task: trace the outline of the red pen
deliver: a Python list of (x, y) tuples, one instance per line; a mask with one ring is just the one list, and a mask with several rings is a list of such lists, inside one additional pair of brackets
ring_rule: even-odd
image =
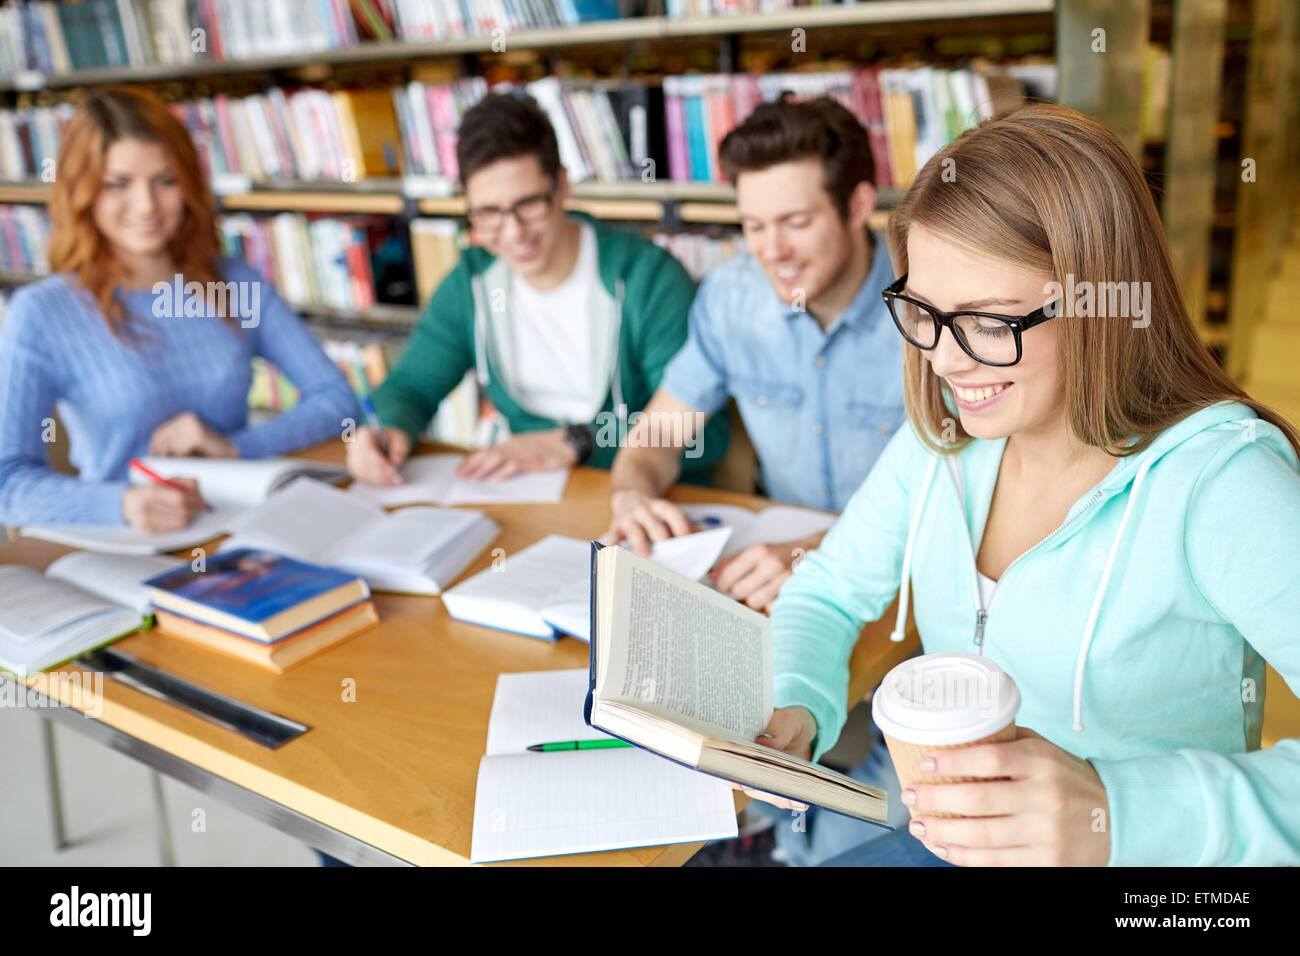
[[(150, 468), (137, 458), (132, 458), (129, 463), (130, 466), (155, 483), (184, 492), (188, 490), (184, 486), (173, 480), (166, 478)], [(212, 505), (205, 504), (205, 510), (212, 511)]]

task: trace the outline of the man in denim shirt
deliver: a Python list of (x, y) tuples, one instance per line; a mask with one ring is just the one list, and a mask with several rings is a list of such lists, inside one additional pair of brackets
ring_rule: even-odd
[[(880, 293), (895, 278), (882, 235), (866, 228), (876, 200), (871, 153), (864, 128), (845, 107), (826, 98), (764, 104), (721, 142), (720, 160), (737, 189), (737, 204), (748, 251), (721, 266), (703, 281), (690, 311), (688, 341), (670, 362), (638, 428), (633, 428), (612, 467), (612, 541), (626, 539), (639, 553), (648, 554), (650, 542), (689, 532), (684, 513), (661, 496), (678, 477), (680, 449), (661, 440), (668, 434), (690, 447), (701, 424), (734, 397), (759, 458), (764, 493), (775, 500), (839, 512), (905, 419), (901, 379), (901, 342)], [(810, 540), (749, 548), (715, 571), (717, 588), (761, 610), (769, 608), (796, 555), (820, 543), (821, 534)]]
[[(659, 387), (613, 463), (611, 543), (624, 539), (645, 556), (654, 542), (692, 530), (680, 508), (661, 497), (678, 477), (681, 446), (692, 448), (706, 420), (734, 397), (759, 458), (764, 492), (777, 501), (841, 511), (904, 420), (900, 338), (880, 294), (895, 278), (883, 237), (866, 227), (876, 199), (873, 162), (865, 129), (847, 109), (830, 99), (766, 103), (724, 139), (718, 152), (722, 166), (736, 186), (738, 211), (748, 251), (716, 269), (702, 284), (690, 311), (688, 341), (669, 363)], [(718, 590), (761, 610), (769, 609), (797, 556), (821, 543), (820, 533), (810, 539), (751, 547), (720, 563), (711, 574)], [(870, 824), (815, 809), (791, 827), (786, 813), (779, 812), (778, 844), (793, 863), (812, 864), (885, 832)], [(875, 727), (872, 754), (852, 775), (890, 792), (890, 823), (905, 824), (907, 816), (884, 742)], [(664, 442), (663, 436), (681, 437), (681, 445)]]

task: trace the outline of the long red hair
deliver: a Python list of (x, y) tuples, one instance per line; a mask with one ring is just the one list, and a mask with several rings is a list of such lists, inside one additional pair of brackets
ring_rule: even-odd
[(126, 269), (94, 222), (93, 207), (102, 186), (106, 152), (117, 140), (132, 139), (159, 144), (167, 151), (184, 198), (185, 211), (179, 227), (167, 246), (177, 272), (187, 281), (212, 282), (221, 281), (215, 265), (220, 249), (214, 216), (212, 195), (201, 169), (198, 154), (186, 129), (158, 96), (146, 90), (118, 87), (93, 91), (82, 100), (62, 139), (50, 204), (51, 228), (48, 256), (52, 271), (71, 273), (96, 302), (114, 334), (123, 335), (128, 319), (114, 293), (126, 277)]

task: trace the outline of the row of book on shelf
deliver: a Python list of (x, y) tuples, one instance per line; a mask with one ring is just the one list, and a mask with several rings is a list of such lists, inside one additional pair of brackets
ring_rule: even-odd
[(0, 73), (10, 75), (32, 70), (42, 74), (62, 74), (78, 69), (139, 67), (151, 64), (184, 64), (206, 59), (226, 60), (352, 47), (364, 36), (347, 0), (83, 0), (71, 4), (39, 0), (12, 4), (0, 11)]
[[(906, 186), (927, 159), (963, 130), (1030, 95), (1051, 97), (1056, 73), (1050, 63), (1019, 66), (947, 69), (927, 66), (792, 73), (664, 76), (661, 84), (632, 81), (573, 81), (549, 77), (526, 84), (555, 127), (560, 155), (571, 181), (724, 181), (716, 150), (724, 136), (761, 104), (788, 92), (800, 97), (831, 96), (846, 105), (868, 129), (880, 186)], [(246, 96), (216, 96), (171, 104), (191, 133), (207, 175), (217, 184), (232, 176), (256, 182), (329, 180), (336, 183), (403, 174), (441, 182), (429, 191), (450, 193), (457, 178), (456, 133), (464, 113), (489, 91), (485, 80), (476, 77), (445, 83), (412, 82), (387, 89), (272, 88)], [(67, 103), (0, 111), (0, 177), (8, 181), (47, 179), (72, 107)]]
[[(412, 306), (428, 301), (438, 283), (455, 266), (470, 237), (462, 220), (417, 218), (409, 223), (409, 233), (394, 219), (377, 215), (338, 216), (289, 212), (272, 215), (228, 214), (217, 219), (223, 254), (244, 259), (275, 284), (277, 290), (291, 305), (329, 308), (347, 312), (362, 311), (378, 304)], [(49, 212), (37, 205), (0, 205), (0, 271), (28, 277), (48, 274), (47, 248), (50, 230)], [(717, 229), (706, 232), (652, 232), (650, 238), (678, 258), (697, 281), (743, 247), (735, 230)]]
[(799, 5), (798, 0), (560, 0), (83, 0), (73, 3), (50, 0), (19, 0), (0, 9), (0, 76), (32, 71), (54, 75), (80, 69), (115, 68), (237, 60), (349, 48), (364, 42), (422, 42), (470, 37), (495, 37), (522, 30), (573, 27), (585, 22), (649, 15), (686, 16), (772, 11)]

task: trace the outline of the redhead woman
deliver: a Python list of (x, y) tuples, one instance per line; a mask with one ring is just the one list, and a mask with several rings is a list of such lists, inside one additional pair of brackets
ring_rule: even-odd
[(1012, 677), (1021, 691), (1017, 740), (933, 752), (928, 773), (983, 778), (969, 783), (918, 783), (902, 792), (911, 823), (832, 858), (829, 865), (1294, 865), (1300, 862), (1300, 740), (1259, 750), (1266, 661), (1300, 691), (1300, 478), (1295, 427), (1245, 394), (1225, 375), (1197, 337), (1179, 293), (1158, 217), (1141, 171), (1116, 137), (1091, 119), (1060, 106), (1032, 105), (968, 131), (930, 161), (890, 220), (890, 239), (901, 277), (884, 294), (904, 344), (904, 382), (909, 425), (894, 438), (819, 549), (808, 554), (775, 601), (772, 623), (777, 708), (761, 742), (814, 759), (833, 746), (845, 721), (848, 657), (861, 625), (878, 618), (903, 586), (896, 636), (901, 638), (909, 583), (924, 651), (984, 654)]
[[(50, 209), (53, 226), (48, 257), (55, 275), (19, 289), (7, 307), (0, 338), (0, 523), (81, 522), (124, 525), (155, 533), (183, 528), (205, 504), (191, 482), (183, 490), (155, 485), (133, 487), (126, 481), (129, 459), (140, 454), (253, 458), (280, 454), (336, 436), (357, 413), (351, 387), (298, 318), (259, 273), (241, 261), (220, 258), (211, 198), (187, 131), (156, 96), (133, 88), (95, 91), (84, 100), (63, 137)], [(299, 405), (265, 424), (248, 425), (247, 402), (253, 356), (263, 356), (287, 375), (302, 393)], [(67, 432), (78, 477), (55, 474), (45, 462), (54, 406)]]

